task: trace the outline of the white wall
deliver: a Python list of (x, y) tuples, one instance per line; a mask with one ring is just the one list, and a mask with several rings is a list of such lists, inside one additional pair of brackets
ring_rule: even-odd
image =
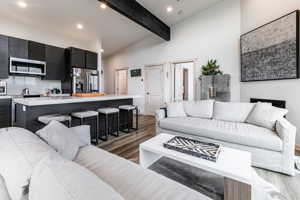
[[(125, 67), (134, 68), (154, 64), (163, 64), (180, 60), (193, 60), (198, 58), (196, 74), (200, 75), (200, 66), (205, 63), (210, 59), (218, 59), (223, 71), (232, 75), (232, 100), (236, 101), (240, 101), (239, 54), (240, 20), (240, 0), (224, 0), (216, 5), (199, 13), (172, 27), (172, 38), (170, 42), (164, 42), (155, 36), (151, 36), (106, 59), (104, 64), (105, 78), (105, 92), (110, 93), (114, 93), (114, 70)], [(144, 95), (144, 91), (136, 89), (143, 88), (143, 82), (139, 81), (133, 81), (129, 80), (129, 88), (137, 88), (131, 90), (135, 92), (139, 91), (139, 94)]]
[[(0, 34), (16, 37), (28, 40), (31, 40), (43, 43), (60, 47), (65, 48), (72, 46), (97, 52), (99, 53), (98, 65), (100, 72), (102, 64), (101, 61), (102, 59), (101, 54), (102, 44), (100, 39), (93, 38), (89, 41), (83, 41), (57, 34), (57, 31), (51, 32), (26, 25), (4, 18), (0, 18)], [(8, 93), (12, 95), (19, 95), (23, 88), (29, 87), (31, 90), (31, 92), (38, 93), (43, 93), (47, 91), (47, 89), (51, 89), (55, 87), (61, 88), (61, 84), (60, 81), (48, 81), (40, 80), (40, 78), (20, 77), (11, 77), (7, 80), (8, 84)], [(100, 84), (100, 89), (102, 89), (101, 86)]]
[[(267, 81), (259, 82), (241, 83), (241, 101), (249, 101), (250, 97), (259, 98), (263, 98), (285, 100), (287, 101), (287, 106), (289, 110), (289, 113), (287, 117), (290, 121), (300, 129), (300, 106), (299, 102), (300, 96), (300, 80), (285, 80), (281, 81)], [(300, 8), (300, 0), (242, 0), (241, 5), (242, 14), (241, 16), (242, 32), (245, 33), (253, 29), (271, 21)], [(296, 144), (300, 145), (300, 132), (298, 131)]]

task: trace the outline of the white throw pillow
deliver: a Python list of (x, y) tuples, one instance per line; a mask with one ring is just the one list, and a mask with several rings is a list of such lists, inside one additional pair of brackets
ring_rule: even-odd
[(29, 200), (97, 200), (101, 199), (106, 200), (124, 200), (119, 193), (117, 193), (114, 189), (88, 170), (75, 163), (76, 162), (69, 161), (57, 155), (58, 156), (50, 156), (42, 160), (35, 168), (31, 179), (29, 191)]
[(256, 104), (250, 103), (230, 102), (216, 102), (215, 101), (213, 118), (217, 120), (228, 121), (234, 122), (238, 122), (242, 123), (246, 121), (248, 119), (247, 118), (253, 109), (255, 105)]
[(62, 124), (62, 123), (55, 121), (51, 121), (49, 124), (37, 132), (38, 135), (42, 138), (52, 147), (60, 154), (65, 158), (69, 160), (73, 160), (76, 156), (79, 149), (82, 144), (78, 136), (74, 131), (74, 129), (69, 128)]
[(277, 119), (278, 120), (284, 117), (288, 112), (288, 110), (275, 107), (268, 103), (259, 103), (261, 102), (257, 103), (255, 107), (249, 116), (247, 120), (248, 123), (259, 126), (267, 128), (271, 130), (274, 130)]
[(46, 156), (50, 154), (57, 154), (51, 147), (44, 142), (36, 135), (24, 129), (18, 128), (9, 128), (1, 131), (0, 136), (0, 173), (3, 177), (6, 183), (7, 189), (12, 200), (18, 200), (25, 199), (26, 193), (31, 175), (36, 164), (37, 164)]
[(172, 103), (167, 103), (167, 116), (170, 117), (185, 117), (187, 116), (184, 109), (183, 102), (170, 102)]
[(214, 102), (214, 100), (205, 100), (201, 101), (188, 101), (184, 102), (184, 109), (186, 114), (191, 117), (205, 118), (209, 119), (212, 118), (213, 114)]
[(82, 126), (73, 127), (69, 129), (76, 134), (80, 141), (80, 147), (84, 147), (90, 145), (91, 145), (91, 139), (90, 130), (90, 126), (88, 125), (80, 125)]

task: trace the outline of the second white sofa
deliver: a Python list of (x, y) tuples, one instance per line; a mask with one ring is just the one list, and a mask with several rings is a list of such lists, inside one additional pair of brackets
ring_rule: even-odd
[(217, 143), (226, 146), (251, 152), (252, 154), (253, 166), (267, 169), (291, 175), (295, 173), (294, 169), (296, 128), (287, 121), (283, 116), (287, 114), (287, 110), (272, 107), (271, 105), (259, 103), (258, 104), (244, 103), (225, 103), (210, 101), (201, 101), (197, 102), (178, 102), (168, 104), (167, 110), (161, 109), (156, 112), (156, 130), (157, 134), (166, 133), (197, 139), (203, 141)]

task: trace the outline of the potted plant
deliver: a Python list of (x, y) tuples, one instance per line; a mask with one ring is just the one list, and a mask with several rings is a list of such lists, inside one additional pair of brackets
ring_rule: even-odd
[(217, 64), (217, 60), (213, 59), (207, 62), (207, 64), (202, 66), (202, 77), (205, 76), (210, 76), (211, 78), (211, 85), (208, 89), (208, 95), (211, 100), (217, 96), (217, 89), (215, 83), (215, 76), (218, 75), (223, 75), (223, 71), (220, 70), (220, 66)]
[(220, 69), (220, 66), (217, 64), (217, 60), (209, 60), (207, 64), (202, 66), (202, 75), (205, 76), (209, 76), (214, 75), (212, 76), (219, 75), (223, 75), (223, 73)]

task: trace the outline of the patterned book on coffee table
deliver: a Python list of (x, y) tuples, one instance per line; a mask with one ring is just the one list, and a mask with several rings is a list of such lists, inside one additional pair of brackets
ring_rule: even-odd
[(211, 143), (207, 143), (195, 140), (177, 136), (172, 139), (166, 143), (164, 143), (164, 147), (173, 150), (188, 154), (197, 157), (216, 162), (219, 154), (220, 152), (220, 145)]

